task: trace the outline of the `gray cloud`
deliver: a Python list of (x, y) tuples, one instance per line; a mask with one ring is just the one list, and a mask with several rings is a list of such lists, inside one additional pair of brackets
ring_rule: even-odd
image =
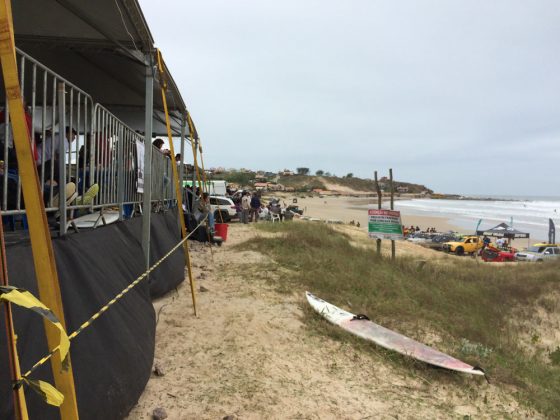
[(407, 1), (371, 0), (339, 2), (331, 1), (173, 1), (159, 2), (140, 0), (145, 16), (197, 123), (204, 145), (206, 166), (247, 167), (270, 170), (301, 166), (371, 177), (374, 169), (384, 172), (392, 166), (398, 179), (427, 184), (436, 190), (448, 192), (502, 194), (558, 194), (558, 173), (560, 124), (560, 55), (556, 52), (560, 34), (560, 3), (553, 1), (476, 0), (450, 1)]

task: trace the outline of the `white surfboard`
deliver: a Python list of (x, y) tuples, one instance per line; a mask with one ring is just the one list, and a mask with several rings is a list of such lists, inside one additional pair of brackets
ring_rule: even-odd
[(77, 228), (88, 229), (94, 228), (116, 222), (119, 218), (119, 212), (115, 211), (104, 211), (102, 216), (99, 211), (89, 214), (73, 219), (74, 224)]
[(353, 314), (335, 306), (319, 298), (306, 291), (307, 300), (314, 310), (330, 322), (357, 336), (361, 337), (389, 350), (395, 351), (406, 356), (409, 356), (426, 363), (443, 368), (460, 372), (478, 375), (484, 375), (483, 370), (472, 366), (417, 341), (374, 323), (368, 319), (359, 319)]

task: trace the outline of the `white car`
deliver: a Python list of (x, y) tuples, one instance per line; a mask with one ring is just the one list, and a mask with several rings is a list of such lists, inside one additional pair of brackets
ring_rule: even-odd
[(420, 244), (421, 243), (425, 243), (431, 241), (432, 239), (435, 235), (431, 233), (427, 233), (419, 232), (406, 238), (407, 241)]
[(545, 260), (556, 258), (560, 258), (560, 249), (557, 245), (551, 244), (536, 244), (523, 251), (518, 252), (514, 255), (517, 261), (535, 262), (542, 262)]
[(237, 216), (236, 206), (230, 198), (222, 196), (209, 196), (209, 201), (216, 223), (228, 222), (233, 218)]

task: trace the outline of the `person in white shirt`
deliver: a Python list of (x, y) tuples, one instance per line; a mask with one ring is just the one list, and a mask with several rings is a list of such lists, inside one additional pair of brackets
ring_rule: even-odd
[[(53, 181), (54, 186), (58, 181), (58, 164), (60, 137), (58, 133), (53, 137), (49, 133), (41, 143), (37, 144), (38, 159), (37, 163), (39, 176), (41, 173), (41, 166), (45, 169), (44, 175), (45, 179), (45, 184), (50, 184), (51, 171), (51, 167), (54, 163), (53, 174), (54, 172)], [(77, 132), (73, 128), (70, 135), (70, 127), (66, 126), (66, 140), (64, 143), (64, 148), (65, 154), (69, 151), (70, 145), (76, 138)]]
[(241, 219), (242, 223), (246, 224), (248, 223), (250, 208), (250, 204), (251, 200), (250, 193), (246, 192), (243, 192), (241, 202), (242, 211), (241, 215)]

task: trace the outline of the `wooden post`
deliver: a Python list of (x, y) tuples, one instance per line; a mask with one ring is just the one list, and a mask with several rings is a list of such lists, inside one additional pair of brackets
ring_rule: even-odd
[[(382, 209), (382, 195), (380, 187), (378, 182), (378, 178), (377, 171), (375, 171), (374, 174), (375, 184), (378, 200), (378, 209)], [(377, 251), (377, 255), (380, 256), (381, 254), (381, 239), (377, 239), (376, 242)]]
[[(389, 169), (390, 187), (390, 209), (394, 211), (394, 193), (393, 180), (393, 176), (392, 169)], [(395, 245), (395, 240), (391, 240), (391, 257), (394, 261), (396, 252)]]
[[(30, 239), (40, 300), (53, 311), (66, 331), (66, 326), (62, 300), (50, 232), (47, 221), (42, 192), (32, 151), (30, 133), (27, 125), (18, 75), (11, 8), (10, 0), (0, 1), (0, 57), (7, 103), (9, 107), (20, 177), (28, 222)], [(68, 359), (68, 370), (63, 370), (60, 357), (51, 357), (51, 366), (56, 388), (64, 395), (64, 401), (60, 407), (61, 420), (79, 419), (70, 353)], [(60, 331), (49, 322), (44, 322), (48, 348), (53, 350), (59, 343)], [(64, 131), (65, 127), (59, 127), (61, 144), (66, 141)], [(63, 191), (64, 186), (58, 185)]]

